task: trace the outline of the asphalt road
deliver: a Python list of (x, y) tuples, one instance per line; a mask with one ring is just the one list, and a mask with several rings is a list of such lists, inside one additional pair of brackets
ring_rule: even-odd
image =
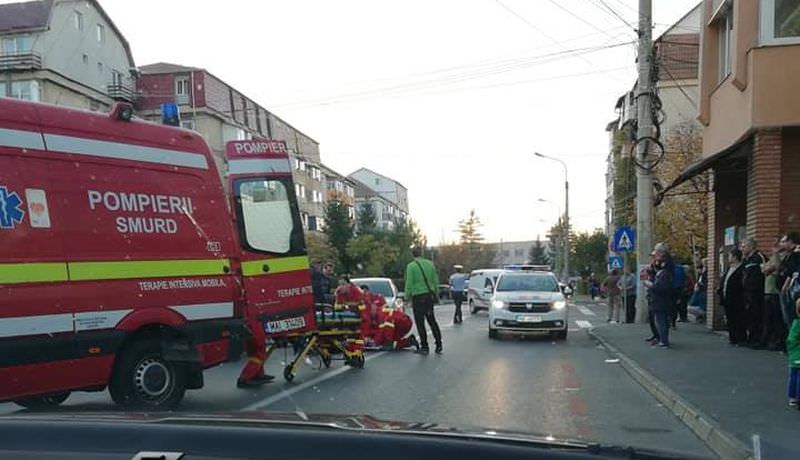
[[(450, 426), (507, 429), (539, 434), (669, 450), (714, 457), (701, 441), (627, 375), (617, 362), (608, 362), (608, 355), (582, 330), (604, 320), (605, 306), (591, 303), (570, 304), (570, 330), (568, 340), (556, 342), (548, 337), (520, 338), (506, 337), (493, 341), (487, 338), (487, 313), (465, 314), (464, 324), (452, 325), (453, 304), (437, 306), (437, 315), (444, 332), (444, 355), (419, 356), (407, 351), (369, 353), (365, 369), (352, 369), (335, 360), (330, 369), (318, 369), (315, 361), (304, 365), (292, 384), (280, 378), (258, 390), (240, 390), (234, 385), (242, 363), (230, 363), (207, 371), (205, 388), (188, 393), (179, 410), (193, 412), (245, 411), (294, 412), (329, 414), (366, 414), (389, 420), (436, 423)], [(73, 393), (59, 411), (116, 411), (107, 393)], [(287, 356), (279, 349), (268, 363), (267, 372), (280, 376)], [(12, 404), (0, 404), (0, 414), (15, 412), (20, 409)]]

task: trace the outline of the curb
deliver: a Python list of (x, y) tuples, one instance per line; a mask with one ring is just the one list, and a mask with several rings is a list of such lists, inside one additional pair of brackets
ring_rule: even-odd
[(601, 344), (610, 354), (619, 359), (622, 366), (628, 374), (686, 425), (693, 432), (713, 451), (723, 460), (750, 460), (754, 458), (753, 453), (748, 446), (729, 433), (722, 429), (718, 423), (710, 417), (679, 396), (665, 384), (640, 366), (632, 359), (620, 351), (590, 328), (586, 333)]

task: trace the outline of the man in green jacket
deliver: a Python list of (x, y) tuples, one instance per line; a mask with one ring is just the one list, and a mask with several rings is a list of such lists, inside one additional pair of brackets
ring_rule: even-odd
[(793, 320), (786, 343), (789, 371), (788, 382), (789, 406), (800, 409), (800, 298), (795, 304), (795, 311), (798, 317)]
[(437, 290), (439, 282), (437, 272), (432, 262), (422, 256), (422, 248), (415, 247), (412, 251), (414, 258), (406, 267), (405, 276), (405, 300), (411, 302), (417, 331), (420, 338), (420, 347), (417, 353), (427, 355), (429, 350), (425, 320), (429, 324), (435, 340), (435, 352), (439, 355), (443, 352), (441, 331), (434, 315), (434, 300), (437, 295)]

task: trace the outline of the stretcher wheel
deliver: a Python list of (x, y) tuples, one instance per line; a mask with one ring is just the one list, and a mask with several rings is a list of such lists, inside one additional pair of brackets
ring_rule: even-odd
[(325, 352), (321, 352), (320, 355), (323, 364), (326, 368), (330, 368), (332, 361), (332, 357), (330, 353)]
[(287, 382), (292, 382), (294, 378), (294, 374), (292, 372), (292, 367), (291, 365), (287, 365), (284, 369), (283, 374), (284, 377)]
[(365, 364), (365, 357), (363, 353), (358, 355), (351, 358), (350, 359), (348, 363), (350, 365), (358, 368), (363, 369)]

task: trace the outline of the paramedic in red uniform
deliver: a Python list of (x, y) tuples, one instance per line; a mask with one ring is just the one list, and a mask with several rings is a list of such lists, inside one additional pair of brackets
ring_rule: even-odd
[(256, 308), (247, 306), (245, 310), (246, 324), (250, 335), (245, 342), (245, 350), (247, 354), (247, 362), (245, 366), (242, 370), (237, 382), (238, 388), (251, 388), (260, 386), (273, 380), (274, 376), (268, 375), (264, 373), (264, 363), (267, 357), (266, 346), (266, 335), (263, 324), (258, 320), (255, 309)]
[(419, 349), (419, 345), (414, 334), (407, 336), (413, 325), (411, 318), (398, 308), (392, 308), (387, 305), (384, 297), (377, 293), (370, 292), (367, 285), (362, 285), (361, 289), (365, 294), (366, 303), (372, 322), (369, 335), (375, 344), (386, 350), (398, 350), (412, 346)]

